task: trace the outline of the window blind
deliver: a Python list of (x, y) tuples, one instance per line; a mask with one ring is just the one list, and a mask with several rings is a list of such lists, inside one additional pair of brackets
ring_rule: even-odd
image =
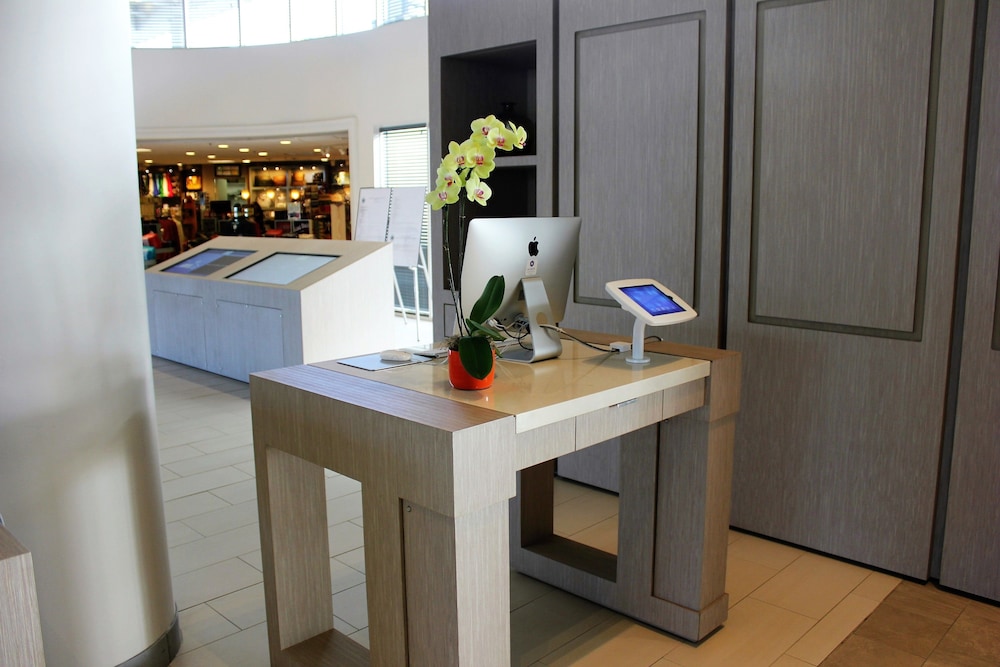
[[(385, 128), (380, 131), (378, 143), (378, 157), (379, 167), (378, 182), (381, 187), (420, 187), (429, 190), (429, 159), (428, 130), (425, 126), (398, 128)], [(403, 300), (401, 307), (411, 311), (415, 309), (413, 290), (414, 273), (410, 269), (396, 267), (396, 274)], [(420, 245), (426, 259), (430, 262), (429, 242), (430, 220), (430, 207), (425, 205), (421, 228)], [(423, 271), (417, 271), (421, 313), (429, 313), (429, 291)]]

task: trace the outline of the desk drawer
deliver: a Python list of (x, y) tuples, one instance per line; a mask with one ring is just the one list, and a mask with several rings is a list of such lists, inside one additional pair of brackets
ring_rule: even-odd
[(579, 416), (576, 422), (576, 448), (579, 450), (615, 437), (661, 421), (662, 415), (662, 392), (655, 393)]
[(515, 452), (515, 466), (520, 470), (573, 452), (575, 447), (576, 422), (572, 417), (553, 424), (549, 424), (523, 433), (518, 434)]

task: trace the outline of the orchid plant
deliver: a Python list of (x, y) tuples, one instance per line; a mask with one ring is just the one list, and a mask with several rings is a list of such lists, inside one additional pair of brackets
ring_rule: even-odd
[[(493, 192), (485, 180), (495, 168), (496, 150), (509, 151), (524, 148), (528, 137), (525, 129), (512, 123), (505, 124), (492, 115), (472, 121), (470, 137), (460, 144), (454, 141), (449, 143), (448, 152), (437, 170), (435, 189), (427, 195), (426, 200), (433, 210), (442, 210), (443, 248), (446, 259), (451, 293), (459, 312), (464, 314), (461, 304), (461, 295), (456, 289), (455, 272), (451, 255), (448, 206), (459, 204), (459, 234), (463, 233), (465, 225), (465, 201), (473, 202), (485, 207)], [(458, 350), (460, 359), (470, 375), (479, 379), (486, 377), (493, 365), (493, 350), (490, 340), (502, 340), (503, 336), (487, 323), (499, 307), (504, 294), (504, 281), (502, 276), (493, 276), (467, 317), (458, 319), (459, 334), (448, 346)]]

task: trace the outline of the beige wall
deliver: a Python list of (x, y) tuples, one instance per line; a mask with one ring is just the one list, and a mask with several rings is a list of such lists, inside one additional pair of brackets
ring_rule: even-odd
[(374, 186), (373, 139), (381, 127), (428, 123), (428, 96), (427, 18), (392, 23), (372, 31), (287, 44), (237, 48), (133, 50), (136, 128), (139, 139), (202, 138), (210, 140), (222, 135), (271, 136), (288, 133), (302, 134), (349, 129), (352, 188)]

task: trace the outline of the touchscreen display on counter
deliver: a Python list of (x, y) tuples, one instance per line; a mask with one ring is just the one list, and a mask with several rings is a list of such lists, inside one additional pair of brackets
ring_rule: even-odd
[(207, 276), (256, 252), (248, 250), (235, 250), (215, 248), (209, 248), (189, 258), (163, 269), (164, 272), (177, 273), (198, 276)]
[(684, 308), (677, 303), (673, 298), (659, 290), (654, 284), (621, 287), (621, 291), (627, 295), (648, 313), (653, 316), (682, 312)]
[(337, 259), (340, 256), (285, 253), (275, 253), (249, 267), (227, 277), (227, 279), (281, 285), (287, 285), (315, 270)]

